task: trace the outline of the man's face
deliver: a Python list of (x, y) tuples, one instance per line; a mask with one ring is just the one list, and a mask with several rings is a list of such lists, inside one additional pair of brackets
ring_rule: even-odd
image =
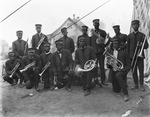
[(34, 56), (35, 52), (35, 50), (28, 50), (28, 54), (30, 57)]
[(67, 30), (63, 30), (62, 33), (65, 37), (68, 33)]
[(45, 52), (49, 52), (50, 50), (50, 46), (46, 46), (44, 47), (45, 51)]
[(99, 23), (93, 23), (93, 26), (96, 28), (94, 29), (98, 29), (100, 25)]
[(113, 48), (117, 50), (119, 47), (119, 42), (118, 41), (114, 41), (113, 44)]
[(79, 44), (81, 48), (85, 46), (85, 40), (81, 40), (83, 41), (79, 41)]
[(87, 34), (87, 29), (86, 28), (82, 28), (82, 32), (83, 34)]
[(56, 46), (57, 50), (60, 51), (63, 49), (63, 43), (57, 43)]
[(23, 33), (17, 33), (18, 40), (19, 39), (21, 39), (23, 35)]
[(132, 27), (134, 31), (138, 31), (139, 25), (140, 24), (132, 24)]
[(41, 31), (41, 27), (36, 27), (37, 34), (38, 33), (42, 32)]
[(9, 58), (12, 62), (15, 58), (15, 54), (13, 52), (10, 56), (9, 54)]
[(120, 33), (120, 29), (118, 28), (114, 28), (114, 32), (117, 34)]

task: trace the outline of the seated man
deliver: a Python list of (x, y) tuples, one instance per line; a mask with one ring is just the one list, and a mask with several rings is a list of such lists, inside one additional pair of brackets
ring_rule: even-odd
[(40, 64), (39, 55), (35, 54), (35, 49), (33, 48), (29, 48), (28, 51), (28, 55), (24, 56), (23, 59), (24, 68), (25, 69), (21, 70), (24, 76), (25, 82), (26, 84), (26, 88), (29, 89), (31, 89), (34, 85), (35, 87), (35, 88), (38, 92), (39, 90), (38, 85), (40, 80), (39, 73), (39, 68)]
[[(72, 56), (69, 50), (63, 49), (63, 42), (62, 40), (58, 40), (55, 42), (57, 50), (53, 55), (52, 58), (53, 69), (54, 75), (54, 82), (55, 82), (58, 84), (56, 85), (58, 88), (62, 88), (64, 85), (67, 91), (71, 91), (72, 75), (73, 63)], [(63, 86), (60, 86), (61, 85)]]
[[(83, 68), (84, 70), (84, 64), (89, 60), (95, 60), (96, 58), (96, 56), (93, 48), (89, 46), (87, 46), (86, 42), (85, 38), (86, 39), (85, 37), (80, 37), (79, 40), (79, 48), (76, 50), (75, 55), (75, 64), (80, 66), (82, 70)], [(92, 72), (90, 71), (86, 71), (88, 72), (83, 72), (82, 76), (80, 77), (82, 77), (83, 89), (85, 92), (84, 96), (85, 95), (86, 96), (90, 94), (91, 86), (92, 76)]]
[[(40, 61), (41, 65), (40, 66), (41, 70), (41, 74), (43, 72), (42, 76), (44, 83), (44, 89), (50, 89), (51, 91), (54, 90), (55, 86), (54, 88), (53, 79), (52, 64), (52, 53), (50, 51), (50, 43), (47, 42), (47, 43), (42, 44), (44, 45), (45, 53), (42, 53), (40, 56), (41, 63)], [(47, 70), (43, 71), (45, 67), (45, 69)], [(49, 67), (46, 67), (47, 66)]]
[[(126, 82), (127, 78), (126, 76), (130, 69), (130, 62), (129, 58), (127, 54), (127, 52), (120, 48), (120, 39), (117, 37), (115, 37), (113, 41), (113, 50), (110, 52), (105, 54), (109, 56), (110, 56), (109, 53), (110, 55), (111, 53), (114, 58), (115, 59), (110, 59), (111, 57), (108, 59), (108, 56), (106, 60), (107, 62), (107, 67), (111, 69), (111, 75), (112, 81), (113, 91), (117, 93), (120, 93), (121, 91), (122, 90), (124, 94), (124, 101), (128, 101), (129, 99), (128, 93), (127, 86)], [(118, 61), (115, 60), (119, 59), (118, 60)]]
[(20, 79), (20, 85), (19, 83), (20, 87), (22, 87), (22, 83), (24, 79), (23, 80), (23, 76), (20, 72), (19, 69), (22, 69), (23, 65), (22, 61), (16, 58), (15, 52), (11, 51), (13, 52), (9, 52), (8, 55), (9, 56), (9, 60), (6, 61), (5, 66), (6, 75), (4, 75), (3, 79), (9, 83), (13, 85), (17, 84), (19, 77)]

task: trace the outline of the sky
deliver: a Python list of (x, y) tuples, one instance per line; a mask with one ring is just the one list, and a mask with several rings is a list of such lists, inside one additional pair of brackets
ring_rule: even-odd
[[(17, 39), (16, 35), (16, 31), (19, 30), (23, 30), (23, 40), (27, 40), (27, 38), (31, 39), (32, 35), (34, 35), (36, 32), (35, 28), (35, 24), (39, 23), (42, 24), (42, 32), (45, 34), (50, 34), (58, 28), (68, 17), (73, 18), (73, 14), (75, 14), (75, 18), (76, 17), (82, 18), (83, 17), (92, 11), (96, 8), (104, 3), (109, 0), (31, 0), (31, 1), (3, 22), (0, 23), (0, 40), (4, 40), (11, 46), (13, 41)], [(100, 19), (100, 21), (104, 23), (104, 25), (103, 29), (112, 36), (115, 35), (113, 31), (112, 26), (116, 24), (119, 24), (121, 28), (121, 32), (124, 33), (128, 34), (129, 32), (132, 16), (133, 5), (132, 0), (110, 0), (109, 2), (98, 9), (81, 20), (82, 22), (90, 28), (93, 28), (92, 21), (94, 19)], [(11, 13), (22, 5), (28, 1), (29, 0), (0, 0), (0, 21), (1, 21)]]

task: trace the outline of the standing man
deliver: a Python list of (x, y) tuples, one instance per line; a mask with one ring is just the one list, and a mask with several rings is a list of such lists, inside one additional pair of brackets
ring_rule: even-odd
[[(89, 60), (95, 60), (96, 58), (95, 53), (93, 48), (89, 46), (87, 46), (86, 42), (87, 42), (85, 37), (80, 37), (79, 40), (79, 47), (81, 47), (77, 49), (75, 53), (75, 64), (78, 65), (83, 69), (84, 69), (84, 64)], [(84, 93), (85, 96), (89, 95), (91, 92), (90, 93), (91, 88), (92, 76), (92, 72), (90, 71), (86, 72), (83, 72), (82, 76), (82, 80)]]
[(120, 25), (114, 25), (113, 27), (115, 34), (115, 35), (112, 39), (116, 38), (114, 37), (119, 37), (120, 39), (121, 44), (120, 48), (124, 49), (125, 50), (126, 50), (127, 44), (126, 45), (127, 39), (127, 35), (126, 34), (122, 34), (120, 31)]
[[(133, 28), (133, 32), (128, 35), (127, 44), (127, 48), (129, 56), (131, 60), (131, 61), (134, 61), (135, 65), (135, 68), (133, 72), (133, 77), (135, 86), (131, 89), (138, 89), (139, 85), (138, 86), (138, 82), (137, 67), (139, 71), (140, 83), (140, 89), (143, 91), (145, 91), (145, 88), (143, 87), (144, 83), (143, 85), (144, 81), (144, 58), (145, 58), (144, 51), (142, 52), (142, 56), (144, 57), (139, 57), (138, 56), (139, 52), (138, 54), (138, 51), (141, 50), (141, 48), (143, 45), (144, 40), (146, 39), (144, 46), (144, 48), (143, 49), (147, 49), (149, 45), (148, 44), (147, 40), (145, 36), (146, 35), (139, 31), (139, 29), (140, 24), (139, 20), (133, 20), (131, 24), (132, 28)], [(135, 63), (135, 59), (133, 60), (133, 58), (134, 54), (136, 58), (137, 56), (138, 58), (136, 63)], [(137, 51), (136, 53), (135, 51), (137, 47)], [(133, 68), (134, 64), (133, 66), (132, 64), (132, 70)]]
[(78, 36), (77, 43), (77, 48), (79, 48), (79, 38), (81, 37), (85, 37), (87, 42), (86, 43), (89, 47), (90, 43), (90, 37), (88, 35), (88, 26), (82, 26), (82, 35)]
[(44, 89), (50, 89), (51, 91), (54, 90), (55, 86), (54, 88), (53, 79), (52, 64), (52, 53), (50, 51), (50, 43), (44, 43), (44, 46), (45, 52), (40, 55), (40, 57), (41, 63), (40, 61), (41, 65), (41, 73), (44, 69), (44, 67), (48, 65), (47, 69), (43, 73), (42, 77), (44, 81)]
[(32, 36), (32, 49), (33, 47), (36, 51), (36, 54), (40, 55), (41, 54), (45, 51), (43, 45), (44, 42), (48, 42), (48, 40), (47, 36), (42, 33), (41, 30), (42, 25), (40, 24), (35, 24), (36, 29), (37, 33), (36, 34)]
[(16, 58), (16, 56), (15, 52), (11, 51), (13, 52), (9, 52), (8, 54), (9, 58), (10, 59), (6, 61), (5, 66), (6, 75), (3, 77), (4, 81), (6, 81), (10, 84), (14, 85), (18, 83), (18, 79), (20, 78), (20, 82), (19, 86), (22, 87), (23, 85), (22, 84), (23, 80), (23, 76), (20, 72), (19, 70), (23, 68), (23, 64), (21, 60)]
[(62, 35), (64, 36), (59, 39), (63, 41), (63, 49), (66, 49), (70, 51), (72, 55), (72, 53), (73, 53), (75, 48), (73, 39), (67, 36), (68, 32), (67, 33), (67, 28), (65, 27), (61, 29), (61, 31)]
[[(117, 93), (120, 93), (121, 91), (122, 90), (124, 94), (124, 101), (128, 101), (129, 99), (126, 81), (127, 79), (127, 77), (126, 76), (130, 69), (130, 61), (129, 56), (128, 56), (126, 51), (125, 51), (121, 48), (120, 47), (121, 39), (117, 37), (114, 37), (113, 42), (113, 50), (108, 54), (112, 54), (111, 56), (115, 57), (114, 58), (114, 61), (113, 59), (111, 60), (112, 59), (107, 59), (107, 67), (111, 69), (112, 70), (111, 74), (110, 78), (111, 76), (112, 81), (113, 91)], [(122, 66), (121, 66), (120, 67), (120, 68), (116, 65), (117, 63), (117, 61), (115, 60), (116, 58), (119, 62), (120, 60), (120, 66), (122, 64)], [(113, 63), (111, 62), (112, 60), (113, 62)], [(122, 69), (121, 67), (122, 67), (123, 67)], [(107, 53), (106, 54), (107, 56)]]
[(35, 49), (33, 48), (28, 48), (28, 55), (24, 56), (23, 59), (24, 68), (25, 70), (21, 72), (23, 73), (26, 85), (26, 88), (29, 89), (31, 89), (34, 85), (35, 87), (35, 88), (38, 92), (39, 90), (38, 85), (40, 80), (39, 73), (40, 62), (39, 55), (35, 54)]
[[(55, 80), (53, 81), (56, 81), (57, 85), (60, 84), (64, 83), (62, 84), (65, 86), (66, 90), (70, 92), (71, 90), (72, 92), (71, 87), (72, 79), (73, 67), (73, 63), (72, 56), (69, 50), (63, 49), (63, 42), (62, 40), (58, 40), (55, 42), (57, 50), (53, 55), (52, 58), (53, 56), (52, 61), (53, 66), (54, 78)], [(58, 87), (59, 89), (59, 86)]]
[[(97, 59), (99, 63), (100, 67), (101, 80), (101, 84), (107, 86), (106, 82), (105, 84), (105, 78), (106, 80), (104, 65), (105, 55), (103, 55), (104, 51), (105, 51), (105, 47), (106, 47), (108, 43), (105, 44), (105, 39), (107, 34), (106, 33), (104, 30), (99, 29), (100, 23), (99, 24), (99, 19), (94, 19), (93, 21), (93, 25), (95, 29), (94, 30), (93, 35), (91, 37), (91, 44), (90, 44), (94, 49), (96, 56)], [(98, 70), (95, 70), (95, 73), (98, 78)]]
[(23, 40), (22, 41), (23, 31), (19, 30), (16, 32), (16, 34), (18, 39), (12, 43), (12, 50), (16, 53), (16, 57), (20, 59), (22, 59), (22, 58), (26, 53), (25, 49), (26, 51), (27, 49), (27, 42)]

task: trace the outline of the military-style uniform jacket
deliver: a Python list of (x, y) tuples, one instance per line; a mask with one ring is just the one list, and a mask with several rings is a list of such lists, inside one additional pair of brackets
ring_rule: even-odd
[(75, 53), (75, 64), (78, 64), (82, 67), (80, 68), (84, 68), (84, 64), (89, 60), (95, 60), (96, 58), (96, 56), (93, 48), (89, 46), (85, 46), (85, 48), (84, 49), (78, 48)]
[[(105, 50), (105, 48), (107, 45), (103, 43), (102, 45), (102, 43), (98, 44), (96, 43), (96, 39), (99, 38), (95, 35), (93, 35), (89, 38), (91, 38), (90, 43), (91, 41), (90, 45), (94, 48), (96, 54), (97, 53), (103, 53)], [(100, 34), (101, 38), (102, 36), (105, 40), (107, 34), (106, 33), (104, 30), (99, 29), (99, 30), (96, 31)]]
[(39, 54), (39, 55), (43, 53), (44, 52), (45, 52), (43, 45), (44, 42), (48, 42), (48, 40), (47, 36), (43, 34), (42, 32), (39, 37), (39, 34), (36, 34), (32, 36), (32, 48), (33, 48), (37, 49), (38, 45), (38, 43), (42, 37), (44, 35), (45, 37), (40, 47), (39, 46), (39, 50), (37, 54)]
[(16, 54), (17, 57), (21, 56), (22, 58), (25, 54), (25, 50), (26, 48), (25, 47), (27, 43), (27, 42), (21, 39), (22, 40), (17, 40), (12, 43), (12, 49)]
[[(133, 32), (128, 35), (127, 42), (127, 49), (130, 59), (132, 59), (134, 55), (135, 50), (138, 42), (141, 43), (142, 41), (142, 44), (145, 38), (145, 35), (142, 33), (138, 31), (137, 33)], [(144, 46), (144, 49), (147, 49), (149, 45), (148, 44), (147, 39)], [(144, 50), (142, 54), (143, 56), (144, 57), (145, 57), (144, 52)]]
[[(29, 55), (24, 56), (22, 62), (23, 60), (23, 63), (24, 67), (28, 65), (34, 61), (35, 61), (35, 65), (32, 67), (31, 67), (26, 71), (24, 72), (26, 72), (30, 75), (32, 75), (34, 72), (33, 71), (39, 72), (40, 68), (40, 64), (42, 64), (40, 62), (39, 55), (35, 54), (31, 60), (29, 57)], [(33, 70), (33, 68), (34, 66), (35, 70)]]
[(14, 61), (8, 60), (7, 62), (6, 60), (5, 67), (6, 74), (10, 75), (12, 70), (13, 70), (17, 63), (19, 63), (20, 64), (16, 72), (17, 72), (21, 69), (23, 69), (23, 62), (19, 59), (15, 58)]
[(87, 38), (85, 39), (86, 41), (87, 46), (90, 46), (90, 37), (86, 34), (87, 35), (82, 35), (78, 36), (77, 43), (77, 48), (79, 48), (79, 38), (83, 37)]
[(75, 48), (73, 39), (69, 37), (66, 38), (62, 37), (59, 39), (63, 41), (63, 49), (71, 50), (69, 51), (72, 53), (73, 53)]
[(72, 56), (69, 50), (63, 49), (62, 50), (62, 51), (59, 55), (59, 53), (57, 50), (54, 54), (53, 52), (52, 60), (53, 68), (54, 75), (58, 75), (58, 71), (69, 71), (70, 68), (73, 68), (73, 63)]
[(52, 53), (47, 53), (49, 54), (43, 53), (40, 55), (40, 62), (41, 60), (40, 65), (40, 70), (42, 73), (42, 70), (47, 63), (50, 62), (50, 64), (46, 71), (51, 70), (52, 70)]

